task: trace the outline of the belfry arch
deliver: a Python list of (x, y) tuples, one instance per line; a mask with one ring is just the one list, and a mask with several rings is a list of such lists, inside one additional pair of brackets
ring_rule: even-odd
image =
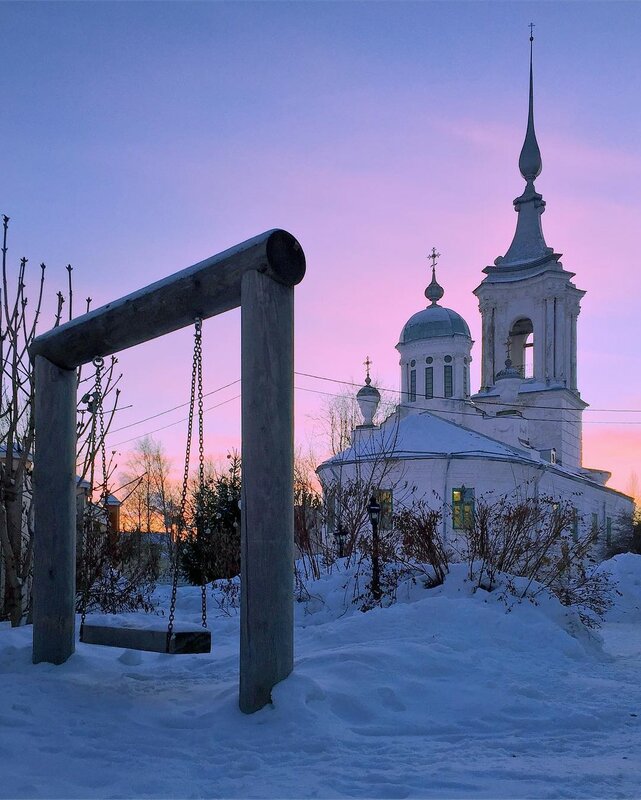
[(35, 339), (29, 354), (35, 361), (35, 416), (34, 489), (35, 535), (33, 595), (33, 661), (62, 664), (75, 650), (76, 478), (76, 371), (79, 366), (193, 324), (195, 318), (205, 319), (241, 306), (242, 457), (240, 707), (247, 714), (269, 703), (272, 687), (290, 673), (293, 667), (293, 334), (294, 288), (305, 275), (305, 256), (297, 240), (284, 230), (272, 230), (51, 330)]
[(513, 367), (519, 371), (522, 377), (526, 379), (534, 377), (534, 360), (533, 356), (534, 350), (534, 327), (531, 319), (524, 317), (519, 317), (512, 325), (509, 332), (510, 354)]

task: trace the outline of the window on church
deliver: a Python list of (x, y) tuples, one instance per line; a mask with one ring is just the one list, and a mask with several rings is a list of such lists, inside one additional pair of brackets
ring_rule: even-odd
[(523, 375), (526, 379), (534, 377), (534, 346), (533, 335), (531, 332), (526, 338), (523, 345)]
[(434, 395), (433, 394), (433, 367), (425, 367), (425, 399), (432, 399)]
[(518, 370), (522, 377), (529, 378), (533, 377), (534, 332), (532, 321), (528, 318), (520, 318), (513, 325), (509, 333), (508, 346), (510, 359), (514, 368)]
[(466, 360), (464, 360), (463, 371), (463, 392), (465, 397), (469, 397), (469, 374)]
[(474, 511), (475, 489), (463, 487), (452, 489), (452, 524), (454, 529), (465, 529), (470, 527), (473, 521)]
[(409, 391), (409, 402), (416, 402), (416, 370), (412, 369), (410, 372)]
[(453, 369), (451, 364), (444, 366), (444, 397), (449, 398), (453, 396)]
[(572, 512), (571, 533), (573, 541), (576, 542), (578, 541), (579, 525), (579, 517), (577, 509), (573, 508)]
[(592, 513), (591, 528), (591, 532), (592, 536), (596, 539), (598, 535), (598, 513)]
[(606, 545), (609, 546), (612, 544), (612, 520), (609, 516), (606, 519)]
[(387, 530), (391, 529), (392, 525), (393, 511), (393, 490), (389, 489), (390, 490), (379, 489), (376, 493), (378, 503), (381, 507), (380, 523), (380, 527)]

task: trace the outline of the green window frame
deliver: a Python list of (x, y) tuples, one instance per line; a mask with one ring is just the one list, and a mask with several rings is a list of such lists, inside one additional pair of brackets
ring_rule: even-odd
[(576, 507), (574, 507), (572, 512), (571, 533), (573, 541), (576, 542), (578, 541), (579, 527), (579, 520), (578, 511)]
[(383, 529), (391, 529), (394, 509), (393, 506), (393, 489), (379, 489), (376, 493), (377, 502), (378, 502), (381, 508), (380, 521), (380, 527)]
[(475, 493), (475, 489), (462, 486), (452, 488), (452, 525), (455, 530), (462, 530), (470, 527), (473, 521), (474, 513)]

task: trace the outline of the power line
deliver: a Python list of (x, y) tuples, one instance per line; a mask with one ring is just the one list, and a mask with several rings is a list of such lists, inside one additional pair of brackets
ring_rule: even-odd
[[(583, 420), (582, 424), (624, 425), (641, 425), (641, 420), (635, 421), (617, 421)], [(330, 397), (340, 398), (345, 397), (345, 395), (317, 390), (305, 387), (300, 387), (296, 386), (295, 390), (304, 391)], [(427, 408), (421, 408), (411, 404), (398, 403), (396, 408), (404, 408), (427, 412), (439, 415), (439, 410), (434, 410)], [(524, 421), (543, 422), (555, 422), (564, 423), (568, 421), (567, 419), (559, 419), (553, 418), (539, 419), (528, 417), (521, 417)], [(472, 416), (479, 419), (479, 414), (474, 412), (458, 411), (454, 412), (463, 416)], [(530, 406), (524, 408), (540, 408), (547, 409), (552, 407), (542, 406)], [(567, 409), (555, 408), (553, 410), (565, 410)], [(523, 405), (517, 407), (523, 409)], [(491, 420), (496, 417), (490, 417)]]
[[(351, 381), (344, 380), (302, 372), (294, 372), (300, 377), (304, 377), (356, 387), (360, 388), (362, 384)], [(641, 413), (641, 408), (633, 409), (602, 408), (590, 407), (583, 410), (592, 412), (613, 413)], [(561, 406), (537, 405), (528, 405), (527, 408), (539, 408), (549, 410), (572, 410)], [(410, 393), (401, 390), (379, 387), (375, 387), (381, 391), (401, 395)], [(500, 405), (521, 409), (525, 406), (515, 403), (507, 403), (501, 401)], [(431, 399), (453, 399), (434, 395)]]
[[(115, 429), (111, 432), (113, 434), (135, 426), (164, 415), (189, 405), (189, 401), (186, 402), (149, 416), (140, 420), (128, 424), (119, 428)], [(204, 394), (203, 397), (207, 397), (215, 394), (223, 390), (239, 383), (240, 378), (225, 385)]]
[[(132, 441), (144, 438), (149, 435), (170, 428), (187, 421), (187, 418), (183, 418), (172, 423), (136, 436), (130, 438), (109, 446), (114, 448)], [(206, 409), (204, 409), (204, 414), (229, 403), (240, 398), (239, 394)]]
[[(131, 428), (189, 405), (189, 401), (161, 411), (111, 431), (110, 435)], [(331, 377), (296, 371), (294, 375), (353, 387), (360, 387), (359, 383)], [(111, 447), (116, 447), (172, 427), (186, 421), (186, 417), (170, 424), (151, 430), (115, 444)], [(500, 405), (514, 408), (520, 410), (535, 409), (572, 411), (561, 406), (533, 405), (524, 406), (520, 404), (500, 402)], [(622, 425), (641, 425), (640, 421), (583, 420), (583, 424)], [(339, 398), (345, 396), (334, 392), (326, 392), (306, 387), (295, 386), (296, 391), (303, 391), (329, 397)], [(589, 411), (605, 413), (641, 413), (641, 409), (626, 409), (588, 408)], [(204, 397), (211, 396), (241, 382), (239, 378), (205, 394)], [(408, 394), (397, 389), (378, 387), (381, 391), (399, 395)], [(241, 395), (237, 395), (204, 411), (210, 411), (239, 398)], [(562, 422), (568, 421), (561, 419), (553, 419), (539, 420), (528, 417), (522, 417), (527, 421)], [(478, 413), (471, 411), (456, 411), (459, 415), (478, 417)], [(405, 403), (399, 403), (397, 407), (416, 409), (416, 405)], [(452, 399), (435, 396), (429, 399)]]

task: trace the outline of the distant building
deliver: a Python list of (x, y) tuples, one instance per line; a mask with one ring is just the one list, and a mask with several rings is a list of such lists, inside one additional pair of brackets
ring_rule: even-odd
[(576, 508), (575, 535), (583, 526), (598, 531), (601, 543), (605, 546), (619, 517), (632, 515), (633, 499), (605, 485), (611, 473), (582, 466), (582, 414), (587, 405), (578, 390), (577, 347), (577, 321), (584, 292), (573, 283), (574, 273), (563, 268), (559, 254), (546, 244), (540, 221), (546, 204), (534, 184), (543, 166), (534, 128), (532, 66), (530, 57), (530, 91), (527, 130), (518, 165), (526, 184), (523, 192), (513, 203), (518, 216), (515, 235), (506, 253), (484, 269), (485, 276), (475, 291), (482, 319), (481, 386), (477, 394), (470, 393), (470, 367), (473, 343), (468, 325), (458, 313), (440, 304), (445, 292), (436, 279), (437, 252), (432, 250), (432, 279), (425, 292), (429, 305), (412, 316), (402, 328), (398, 345), (401, 373), (401, 405), (379, 426), (372, 423), (380, 397), (369, 377), (357, 396), (365, 422), (354, 430), (351, 447), (320, 465), (317, 472), (325, 489), (366, 472), (384, 495), (387, 503), (406, 504), (419, 497), (445, 510), (443, 525), (447, 537), (464, 525), (479, 498), (518, 500), (528, 497), (544, 496), (569, 501)]

